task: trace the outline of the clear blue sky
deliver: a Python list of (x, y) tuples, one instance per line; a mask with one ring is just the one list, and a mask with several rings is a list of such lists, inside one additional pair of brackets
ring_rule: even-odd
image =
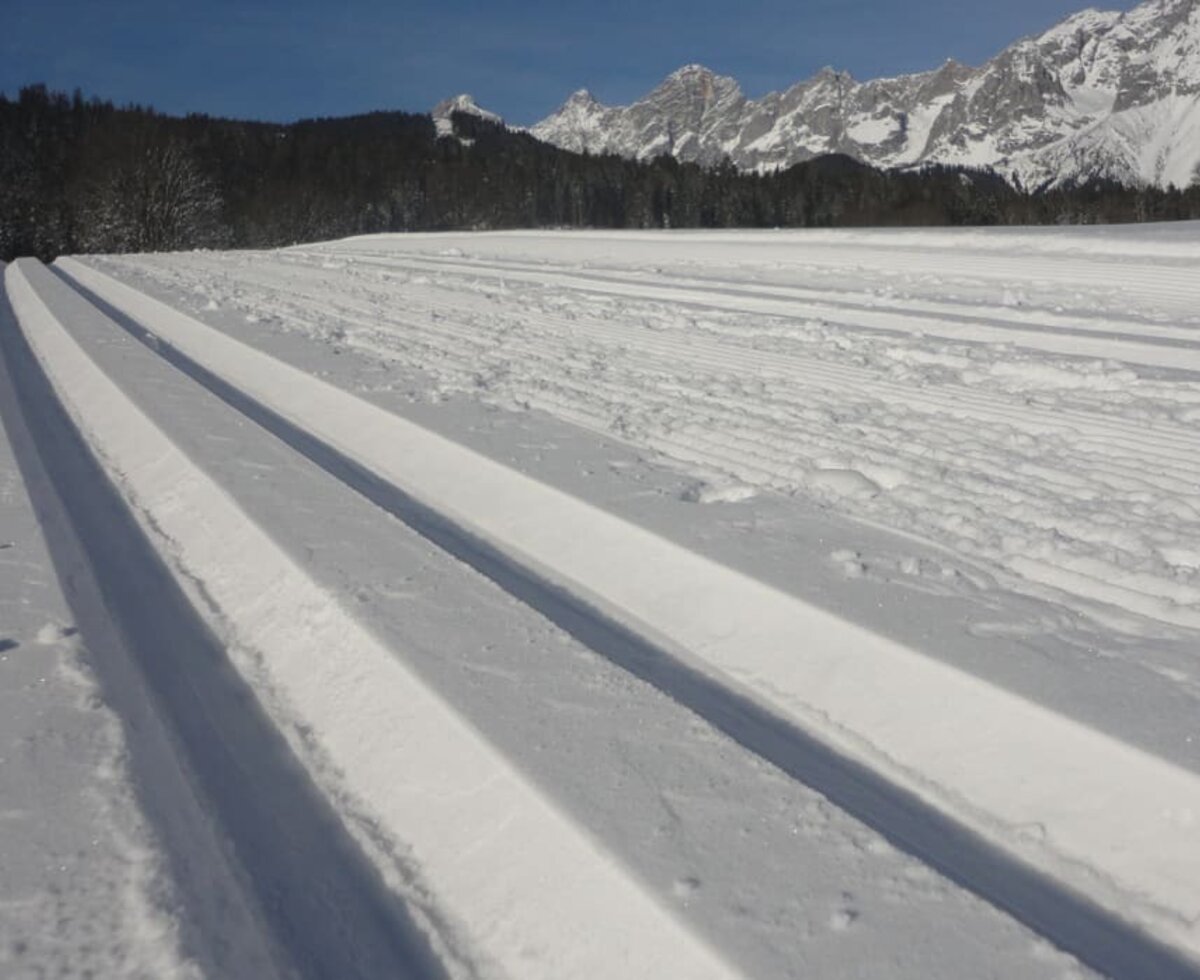
[(607, 104), (632, 101), (680, 65), (696, 61), (737, 78), (752, 97), (788, 86), (828, 64), (866, 78), (932, 68), (951, 56), (972, 64), (1088, 5), (1084, 0), (608, 0), (284, 0), (0, 0), (0, 90), (12, 97), (21, 85), (36, 82), (175, 112), (187, 111), (281, 121), (378, 109), (426, 111), (443, 97), (466, 91), (513, 123), (528, 125), (551, 111), (576, 88), (586, 87)]

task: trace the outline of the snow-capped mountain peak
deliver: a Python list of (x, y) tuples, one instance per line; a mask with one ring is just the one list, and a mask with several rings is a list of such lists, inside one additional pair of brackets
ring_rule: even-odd
[(1083, 9), (1042, 34), (1021, 39), (976, 69), (950, 59), (930, 72), (862, 82), (830, 66), (786, 90), (748, 100), (734, 80), (695, 63), (681, 67), (641, 99), (627, 106), (605, 107), (585, 92), (575, 94), (556, 112), (532, 128), (532, 135), (570, 150), (615, 153), (643, 159), (664, 153), (710, 165), (727, 157), (743, 170), (770, 171), (823, 153), (842, 152), (878, 166), (908, 166), (935, 163), (989, 166), (1030, 186), (1098, 176), (1134, 183), (1187, 186), (1200, 174), (1200, 0), (1148, 0), (1129, 12)]
[(586, 88), (582, 88), (572, 93), (564, 105), (577, 105), (582, 107), (595, 105), (599, 104), (590, 91)]
[(453, 136), (452, 115), (457, 112), (472, 115), (490, 122), (503, 124), (503, 119), (498, 115), (480, 107), (471, 95), (464, 93), (442, 101), (434, 107), (431, 114), (435, 123), (439, 136)]

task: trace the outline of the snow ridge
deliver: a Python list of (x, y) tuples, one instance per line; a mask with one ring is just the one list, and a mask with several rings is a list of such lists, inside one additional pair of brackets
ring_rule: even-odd
[(842, 153), (881, 167), (946, 164), (989, 167), (1026, 186), (1052, 185), (1090, 177), (1107, 177), (1134, 184), (1187, 187), (1200, 177), (1200, 7), (1195, 0), (1148, 0), (1128, 13), (1083, 10), (1042, 34), (1018, 41), (977, 69), (950, 60), (929, 72), (862, 82), (829, 67), (786, 90), (748, 100), (735, 81), (695, 64), (681, 68), (643, 98), (628, 106), (605, 107), (584, 90), (573, 94), (560, 109), (531, 128), (532, 135), (565, 149), (648, 159), (663, 153), (710, 166), (727, 157), (742, 170), (768, 172), (826, 153)]

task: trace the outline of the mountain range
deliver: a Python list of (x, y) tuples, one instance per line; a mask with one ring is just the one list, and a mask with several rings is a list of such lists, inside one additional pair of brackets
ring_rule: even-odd
[[(687, 161), (716, 165), (726, 158), (744, 171), (769, 172), (822, 154), (841, 153), (879, 167), (910, 167), (936, 163), (988, 167), (1025, 187), (1044, 187), (1097, 176), (1129, 184), (1185, 187), (1200, 179), (1200, 0), (1149, 0), (1127, 12), (1082, 11), (1042, 34), (1020, 40), (981, 66), (971, 67), (951, 60), (928, 72), (862, 82), (829, 67), (783, 91), (747, 99), (736, 81), (695, 64), (682, 67), (642, 98), (627, 106), (604, 106), (585, 90), (574, 92), (557, 111), (529, 129), (535, 137), (565, 149), (645, 159), (666, 153)], [(452, 108), (490, 116), (464, 96), (438, 107), (443, 118)]]

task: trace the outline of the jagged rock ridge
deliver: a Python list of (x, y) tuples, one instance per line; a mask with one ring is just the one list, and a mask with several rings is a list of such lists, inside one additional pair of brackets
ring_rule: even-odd
[(695, 64), (679, 69), (643, 98), (628, 106), (604, 107), (584, 89), (573, 94), (558, 111), (530, 129), (534, 136), (566, 149), (646, 159), (665, 152), (684, 160), (715, 164), (727, 157), (742, 170), (768, 171), (826, 153), (841, 152), (877, 166), (898, 167), (935, 163), (987, 166), (1030, 187), (1095, 176), (1113, 178), (1126, 183), (1187, 186), (1200, 177), (1200, 0), (1149, 0), (1127, 13), (1084, 10), (1039, 36), (1022, 39), (977, 69), (950, 60), (930, 72), (864, 82), (828, 68), (791, 88), (756, 99), (745, 98), (736, 81)]

